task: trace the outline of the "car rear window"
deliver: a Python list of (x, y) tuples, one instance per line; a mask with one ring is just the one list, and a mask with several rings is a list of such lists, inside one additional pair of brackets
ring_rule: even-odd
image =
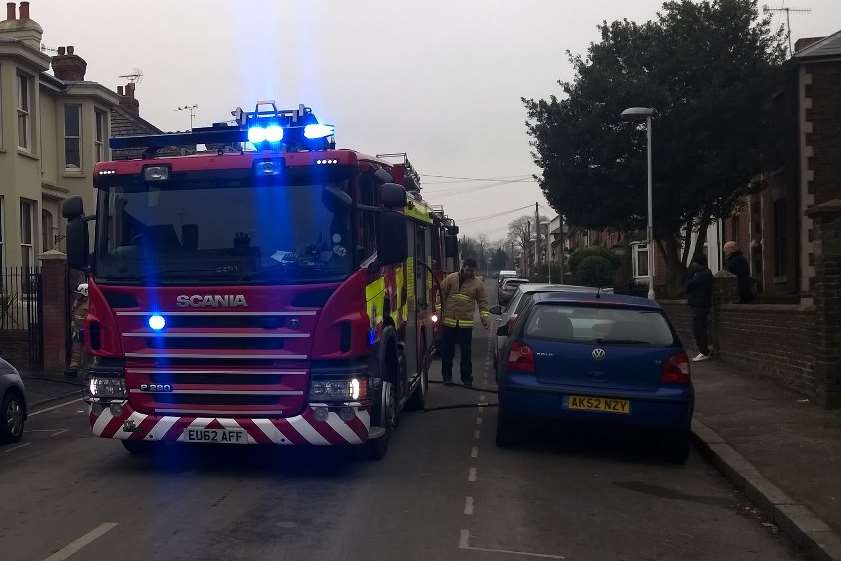
[(517, 303), (513, 313), (517, 315), (523, 312), (526, 307), (531, 301), (534, 293), (526, 293), (522, 295)]
[(673, 333), (663, 314), (659, 311), (628, 308), (615, 308), (600, 306), (562, 305), (542, 304), (535, 307), (529, 317), (525, 329), (525, 336), (530, 337), (562, 341), (588, 342), (604, 344), (644, 344), (658, 346), (669, 346), (675, 342)]

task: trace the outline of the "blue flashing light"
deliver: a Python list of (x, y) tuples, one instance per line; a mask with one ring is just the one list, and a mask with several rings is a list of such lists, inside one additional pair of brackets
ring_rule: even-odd
[(376, 341), (377, 337), (377, 332), (375, 328), (371, 328), (368, 333), (369, 345), (374, 345)]
[(284, 130), (281, 126), (277, 125), (270, 125), (265, 128), (265, 140), (271, 143), (275, 143), (279, 142), (283, 139), (284, 135)]
[(314, 124), (309, 124), (304, 127), (304, 136), (308, 139), (318, 139), (327, 137), (333, 135), (335, 131), (335, 127), (331, 125), (321, 124), (316, 123)]
[(166, 323), (165, 319), (162, 315), (158, 314), (154, 314), (148, 318), (147, 322), (150, 328), (155, 331), (160, 331), (165, 327)]
[(249, 128), (247, 133), (248, 141), (255, 145), (264, 142), (266, 139), (266, 129), (258, 126)]

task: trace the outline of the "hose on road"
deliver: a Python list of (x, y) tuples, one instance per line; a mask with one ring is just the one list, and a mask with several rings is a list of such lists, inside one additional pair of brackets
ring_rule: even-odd
[(498, 407), (498, 403), (472, 403), (470, 404), (457, 404), (442, 406), (426, 408), (423, 411), (424, 413), (434, 411), (444, 410), (465, 409), (474, 409), (478, 407), (482, 408), (485, 407)]

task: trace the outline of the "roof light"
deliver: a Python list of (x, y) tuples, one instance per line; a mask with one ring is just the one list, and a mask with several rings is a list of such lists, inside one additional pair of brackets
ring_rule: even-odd
[(270, 125), (265, 128), (265, 140), (271, 143), (275, 143), (279, 142), (283, 139), (284, 135), (284, 130), (281, 126), (277, 125)]
[(335, 130), (335, 126), (315, 123), (313, 124), (309, 124), (304, 127), (304, 136), (308, 139), (318, 139), (327, 137), (333, 135)]
[(248, 141), (255, 145), (264, 142), (266, 139), (266, 130), (262, 127), (257, 126), (249, 128), (247, 133)]

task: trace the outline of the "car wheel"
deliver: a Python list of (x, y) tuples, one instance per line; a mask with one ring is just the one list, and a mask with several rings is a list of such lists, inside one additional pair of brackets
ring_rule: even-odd
[(498, 447), (509, 447), (515, 445), (518, 439), (517, 436), (516, 425), (510, 414), (508, 414), (501, 406), (498, 411), (496, 434), (495, 440)]
[(156, 453), (160, 451), (160, 443), (156, 442), (133, 440), (121, 440), (122, 444), (127, 451), (133, 455), (144, 456), (154, 455)]
[(666, 447), (664, 451), (666, 459), (670, 462), (676, 464), (684, 464), (688, 461), (691, 445), (691, 441), (689, 431), (672, 434), (665, 441)]
[(2, 401), (2, 405), (0, 408), (0, 441), (5, 442), (15, 442), (19, 441), (23, 433), (24, 421), (24, 404), (21, 396), (13, 392), (7, 392)]

